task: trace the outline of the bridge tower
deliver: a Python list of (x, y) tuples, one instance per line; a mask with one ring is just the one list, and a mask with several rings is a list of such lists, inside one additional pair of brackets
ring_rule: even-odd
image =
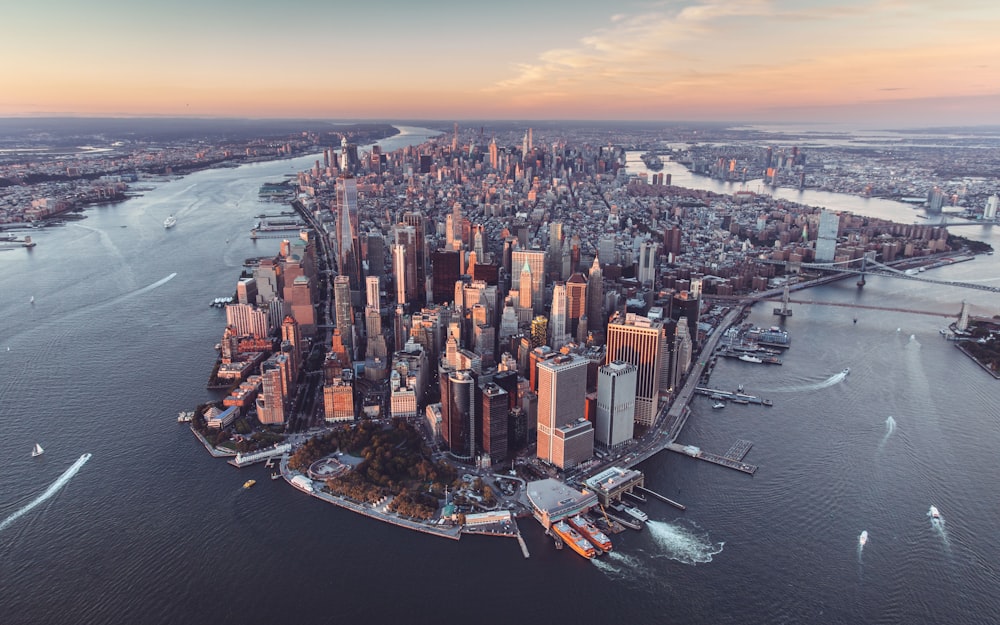
[(865, 278), (866, 267), (868, 258), (867, 252), (866, 254), (862, 256), (862, 262), (860, 271), (861, 271), (859, 279), (856, 284), (859, 288), (864, 287), (866, 283)]
[(968, 327), (968, 321), (969, 315), (967, 302), (963, 299), (961, 309), (959, 316), (959, 319), (956, 325), (956, 329), (962, 332), (966, 331)]
[(782, 299), (782, 304), (780, 308), (773, 308), (773, 314), (783, 317), (787, 317), (792, 316), (792, 311), (789, 307), (789, 291), (790, 293), (789, 283), (786, 281), (784, 285)]

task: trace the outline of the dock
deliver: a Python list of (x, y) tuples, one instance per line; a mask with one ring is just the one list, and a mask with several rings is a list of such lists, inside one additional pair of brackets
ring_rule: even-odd
[(636, 489), (648, 494), (660, 500), (681, 510), (686, 510), (686, 506), (670, 499), (660, 494), (641, 486), (637, 486)]
[(741, 443), (746, 444), (746, 448), (742, 453), (739, 460), (735, 460), (731, 457), (719, 455), (703, 451), (695, 447), (687, 446), (674, 443), (667, 444), (666, 448), (677, 453), (743, 472), (753, 476), (759, 467), (742, 462), (742, 457), (746, 455), (753, 443), (741, 439), (731, 447), (727, 454), (734, 453), (733, 450), (737, 449), (736, 454), (743, 448)]
[(518, 542), (523, 554), (524, 558), (529, 558), (530, 556), (527, 546), (517, 527), (515, 519), (514, 523), (515, 527), (515, 536)]
[(767, 406), (772, 406), (773, 402), (768, 399), (763, 399), (757, 396), (747, 394), (740, 392), (735, 392), (705, 387), (695, 387), (696, 394), (708, 396), (714, 399), (723, 399), (737, 403), (742, 403), (755, 404)]
[(742, 439), (738, 439), (723, 456), (724, 457), (739, 462), (745, 457), (752, 447), (753, 442)]

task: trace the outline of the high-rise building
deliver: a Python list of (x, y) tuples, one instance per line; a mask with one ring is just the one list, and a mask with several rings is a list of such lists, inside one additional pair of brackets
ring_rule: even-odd
[(358, 198), (357, 181), (353, 176), (345, 175), (337, 179), (336, 190), (337, 220), (337, 235), (338, 271), (340, 275), (349, 277), (351, 290), (359, 293), (362, 287), (361, 278), (361, 262), (360, 243), (358, 233)]
[(839, 235), (840, 219), (839, 214), (824, 209), (821, 213), (817, 237), (815, 257), (817, 262), (833, 262), (836, 254), (837, 239)]
[(539, 459), (551, 463), (562, 451), (556, 449), (558, 443), (555, 434), (556, 428), (568, 425), (580, 418), (583, 413), (587, 378), (587, 359), (571, 354), (558, 356), (538, 363), (537, 454)]
[[(545, 252), (538, 250), (527, 250), (521, 249), (512, 251), (512, 266), (520, 269), (513, 278), (512, 288), (521, 290), (521, 278), (524, 274), (523, 269), (526, 264), (529, 268), (531, 288), (531, 307), (534, 313), (541, 313), (544, 309), (544, 288)], [(521, 307), (526, 307), (524, 303), (520, 303)]]
[(256, 400), (257, 415), (261, 424), (270, 425), (279, 425), (285, 423), (285, 411), (284, 407), (285, 397), (283, 390), (285, 386), (283, 375), (280, 365), (274, 359), (270, 359), (261, 364), (262, 388)]
[(508, 422), (510, 399), (507, 391), (494, 383), (487, 383), (481, 388), (482, 400), (481, 408), (482, 412), (481, 427), (482, 437), (481, 448), (484, 453), (489, 455), (490, 461), (494, 464), (506, 461), (508, 457)]
[(324, 420), (331, 423), (355, 420), (352, 378), (348, 376), (338, 378), (323, 387), (324, 409)]
[(607, 449), (614, 449), (630, 441), (633, 437), (636, 405), (637, 367), (633, 364), (621, 361), (613, 361), (599, 368), (598, 374), (595, 433), (595, 441)]
[(606, 364), (620, 360), (637, 366), (637, 376), (635, 421), (642, 425), (652, 425), (657, 413), (660, 391), (667, 388), (662, 369), (663, 358), (669, 357), (663, 323), (630, 313), (622, 317), (620, 313), (616, 313), (609, 322), (607, 332), (607, 341)]
[(693, 346), (690, 335), (689, 326), (685, 317), (681, 317), (678, 321), (675, 329), (674, 348), (673, 350), (674, 358), (673, 368), (671, 372), (671, 389), (678, 389), (682, 381), (690, 368), (693, 352)]
[(586, 287), (587, 296), (586, 313), (588, 320), (588, 329), (593, 332), (599, 344), (603, 344), (603, 339), (607, 318), (604, 314), (604, 299), (603, 276), (598, 257), (596, 255), (590, 270)]
[(637, 270), (636, 275), (640, 284), (654, 284), (656, 276), (656, 267), (658, 251), (658, 247), (656, 243), (651, 241), (643, 241), (639, 246)]
[(995, 220), (997, 215), (998, 207), (1000, 204), (1000, 196), (993, 194), (988, 199), (985, 207), (983, 216), (984, 220)]
[(403, 216), (403, 224), (413, 228), (412, 258), (413, 262), (412, 266), (415, 270), (414, 281), (416, 292), (414, 300), (418, 308), (426, 303), (427, 252), (426, 247), (426, 233), (425, 220), (423, 214), (419, 212), (406, 212)]
[(378, 276), (369, 276), (365, 278), (366, 302), (367, 305), (376, 309), (380, 309), (380, 282)]
[(567, 331), (570, 336), (576, 336), (580, 318), (585, 316), (587, 312), (586, 308), (587, 304), (587, 283), (583, 276), (579, 273), (573, 273), (566, 282), (567, 312)]
[(339, 275), (334, 278), (334, 296), (336, 325), (340, 330), (341, 337), (349, 354), (354, 358), (354, 318), (351, 298), (350, 279), (346, 276)]
[(439, 373), (441, 390), (442, 436), (452, 456), (460, 460), (469, 461), (475, 457), (477, 436), (475, 419), (476, 415), (475, 402), (474, 379), (469, 371), (456, 371), (447, 366), (442, 366)]
[(551, 337), (550, 344), (552, 348), (558, 350), (561, 346), (570, 341), (568, 333), (567, 294), (566, 283), (559, 282), (554, 285), (552, 302), (551, 304), (549, 324)]
[(226, 308), (227, 326), (232, 326), (238, 336), (253, 336), (259, 338), (265, 338), (270, 334), (271, 322), (267, 311), (251, 304), (227, 304)]

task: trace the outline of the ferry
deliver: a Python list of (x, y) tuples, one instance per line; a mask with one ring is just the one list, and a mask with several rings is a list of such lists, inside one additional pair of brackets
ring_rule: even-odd
[(163, 223), (164, 228), (167, 229), (171, 228), (176, 225), (177, 221), (176, 217), (170, 215)]
[(569, 519), (569, 524), (590, 541), (596, 547), (606, 552), (610, 552), (613, 547), (610, 539), (593, 524), (586, 520), (580, 515), (575, 515)]
[(760, 364), (764, 362), (761, 358), (748, 354), (743, 354), (739, 356), (739, 360), (746, 362)]
[(553, 532), (575, 551), (582, 556), (591, 560), (596, 554), (596, 549), (592, 544), (564, 521), (560, 521), (552, 525)]
[(864, 547), (868, 539), (868, 534), (867, 530), (864, 530), (860, 535), (858, 540), (859, 544), (859, 546)]
[(929, 513), (932, 519), (940, 519), (941, 517), (938, 509), (933, 505), (931, 505), (929, 511)]
[(248, 489), (255, 485), (256, 481), (252, 479), (246, 481), (243, 485), (243, 489)]

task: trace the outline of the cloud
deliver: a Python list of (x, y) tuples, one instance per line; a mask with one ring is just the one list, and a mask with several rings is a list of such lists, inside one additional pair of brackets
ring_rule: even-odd
[(892, 92), (907, 92), (912, 97), (930, 97), (947, 89), (953, 95), (982, 94), (987, 86), (968, 69), (988, 58), (1000, 58), (1000, 43), (988, 26), (998, 14), (996, 9), (974, 7), (958, 0), (959, 11), (944, 11), (937, 0), (879, 0), (868, 5), (828, 4), (818, 6), (805, 0), (791, 0), (780, 4), (775, 0), (683, 0), (646, 5), (640, 12), (612, 14), (604, 25), (580, 36), (575, 45), (540, 51), (533, 60), (513, 65), (511, 75), (483, 90), (493, 99), (541, 106), (547, 99), (552, 106), (585, 99), (632, 110), (660, 110), (683, 103), (691, 110), (721, 106), (722, 100), (735, 110), (785, 103), (830, 104), (899, 97)]

